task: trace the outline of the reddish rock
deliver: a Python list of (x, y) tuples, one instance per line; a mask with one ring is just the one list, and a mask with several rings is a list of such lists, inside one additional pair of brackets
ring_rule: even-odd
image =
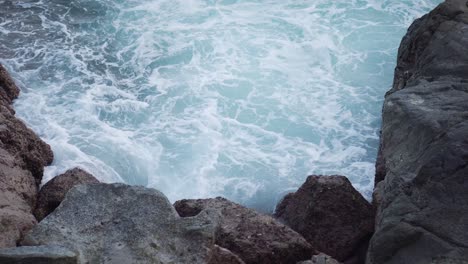
[(40, 221), (57, 208), (63, 200), (70, 189), (79, 184), (100, 183), (94, 176), (79, 168), (74, 168), (60, 175), (55, 177), (44, 185), (39, 192), (37, 204), (35, 209), (34, 214), (39, 222)]
[(355, 257), (353, 254), (358, 251), (364, 245), (366, 245), (373, 231), (374, 223), (374, 219), (373, 208), (369, 202), (365, 200), (359, 192), (354, 189), (348, 179), (343, 176), (309, 176), (304, 184), (299, 188), (297, 192), (288, 194), (278, 205), (275, 214), (280, 220), (305, 237), (308, 242), (315, 246), (318, 251), (325, 253), (340, 261)]
[(216, 244), (229, 250), (240, 257), (247, 264), (253, 263), (258, 264), (293, 263), (303, 260), (310, 259), (314, 251), (311, 245), (300, 235), (288, 227), (280, 223), (273, 218), (269, 216), (261, 214), (225, 199), (220, 197), (213, 199), (187, 200), (177, 201), (174, 205), (180, 216), (185, 217), (195, 216), (203, 210), (208, 209), (217, 211), (221, 216), (221, 225), (215, 239)]
[(21, 121), (14, 116), (14, 112), (10, 105), (14, 99), (18, 96), (19, 92), (18, 88), (3, 66), (0, 64), (0, 235), (0, 247), (14, 247), (27, 231), (36, 224), (36, 220), (32, 214), (32, 209), (36, 202), (37, 189), (42, 177), (44, 166), (49, 165), (53, 159), (53, 154), (49, 146), (38, 137)]

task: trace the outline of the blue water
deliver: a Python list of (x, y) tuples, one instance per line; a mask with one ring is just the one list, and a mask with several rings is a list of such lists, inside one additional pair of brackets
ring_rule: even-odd
[(300, 186), (308, 174), (339, 174), (348, 176), (356, 188), (369, 198), (373, 187), (374, 164), (377, 150), (381, 107), (384, 93), (391, 87), (398, 45), (411, 22), (437, 5), (441, 0), (398, 1), (394, 0), (249, 0), (36, 0), (22, 1), (0, 0), (0, 59), (14, 75), (23, 90), (15, 105), (18, 115), (52, 146), (56, 157), (52, 166), (46, 168), (44, 182), (71, 167), (79, 166), (86, 169), (105, 182), (123, 182), (154, 187), (162, 191), (171, 199), (211, 197), (221, 195), (246, 205), (268, 211), (286, 193)]

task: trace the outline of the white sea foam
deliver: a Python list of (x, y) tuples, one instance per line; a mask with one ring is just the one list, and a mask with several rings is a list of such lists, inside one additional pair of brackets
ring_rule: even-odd
[(273, 0), (252, 1), (244, 0), (90, 0), (46, 1), (10, 4), (0, 0), (0, 4), (8, 16), (0, 16), (0, 54), (3, 62), (18, 80), (23, 90), (15, 105), (18, 115), (51, 145), (56, 155), (53, 165), (46, 169), (45, 181), (71, 167), (80, 166), (90, 171), (103, 181), (146, 185), (164, 191), (170, 199), (210, 197), (221, 195), (253, 207), (271, 210), (282, 195), (297, 188), (308, 174), (344, 174), (369, 199), (372, 188), (383, 95), (391, 84), (398, 45), (409, 24), (441, 1), (433, 0), (403, 1), (385, 0), (315, 1)]

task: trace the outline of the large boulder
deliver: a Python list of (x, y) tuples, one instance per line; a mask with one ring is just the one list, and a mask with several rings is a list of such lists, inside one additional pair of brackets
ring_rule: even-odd
[(221, 226), (216, 235), (216, 243), (238, 255), (246, 264), (253, 263), (257, 264), (294, 263), (303, 260), (309, 259), (314, 251), (310, 244), (301, 236), (291, 229), (269, 216), (261, 214), (225, 199), (219, 197), (212, 199), (186, 200), (177, 201), (174, 205), (180, 216), (185, 217), (192, 217), (209, 208), (218, 212), (221, 216)]
[(75, 168), (70, 170), (69, 170), (62, 174), (55, 177), (44, 185), (39, 191), (38, 198), (34, 214), (37, 220), (40, 221), (57, 208), (63, 200), (70, 189), (77, 185), (81, 184), (85, 184), (100, 183), (94, 176), (83, 170), (79, 168)]
[(372, 234), (374, 226), (374, 215), (372, 205), (366, 200), (362, 196), (359, 192), (355, 190), (347, 178), (343, 176), (309, 176), (304, 184), (294, 193), (287, 194), (284, 198), (278, 205), (275, 212), (275, 216), (307, 239), (316, 249), (329, 255), (340, 261), (344, 261), (353, 257), (356, 252), (359, 252), (359, 248), (366, 244)]
[(410, 263), (462, 263), (468, 259), (468, 87), (468, 6), (466, 0), (447, 0), (429, 14), (415, 21), (409, 29), (400, 46), (393, 88), (387, 93), (384, 104), (380, 154), (378, 162), (379, 167), (374, 195), (377, 207), (376, 230), (369, 247), (367, 263), (371, 264)]
[(211, 250), (214, 245), (214, 234), (218, 226), (218, 216), (214, 211), (206, 210), (195, 217), (181, 218), (166, 197), (160, 192), (156, 190), (142, 187), (119, 184), (101, 184), (78, 185), (68, 192), (65, 198), (57, 209), (32, 229), (23, 240), (22, 245), (60, 245), (78, 253), (80, 263), (206, 263), (210, 258)]
[(10, 105), (14, 99), (18, 96), (19, 90), (3, 66), (0, 64), (0, 235), (0, 247), (13, 247), (30, 228), (36, 224), (36, 220), (32, 214), (32, 211), (35, 206), (38, 186), (42, 178), (44, 167), (52, 162), (53, 156), (50, 146), (45, 143), (29, 129), (18, 119), (14, 116), (14, 112)]

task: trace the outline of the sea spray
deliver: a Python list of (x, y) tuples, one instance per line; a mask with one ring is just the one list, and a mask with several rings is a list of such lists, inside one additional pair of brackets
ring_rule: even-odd
[(441, 2), (433, 0), (403, 1), (388, 0), (332, 1), (324, 0), (296, 1), (130, 0), (12, 1), (0, 0), (0, 57), (18, 81), (23, 91), (15, 106), (18, 115), (52, 146), (56, 157), (53, 165), (46, 169), (45, 181), (71, 167), (79, 166), (93, 173), (102, 181), (146, 185), (163, 191), (170, 199), (211, 197), (221, 195), (246, 205), (269, 211), (284, 194), (297, 188), (309, 174), (340, 174), (348, 176), (357, 189), (369, 198), (373, 185), (374, 163), (377, 151), (381, 106), (384, 94), (391, 85), (398, 44), (411, 22)]

